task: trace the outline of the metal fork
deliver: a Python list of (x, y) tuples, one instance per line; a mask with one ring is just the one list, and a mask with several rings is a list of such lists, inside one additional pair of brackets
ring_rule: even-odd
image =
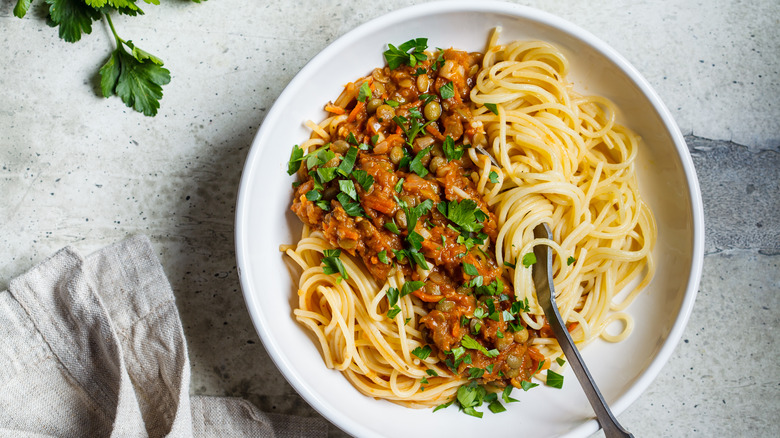
[[(555, 302), (555, 295), (552, 274), (552, 251), (548, 245), (536, 245), (533, 250), (537, 260), (533, 266), (532, 271), (538, 301), (566, 358), (569, 362), (595, 413), (598, 421), (604, 431), (606, 438), (619, 437), (633, 437), (633, 435), (623, 428), (618, 422), (608, 406), (584, 363), (580, 354), (563, 322)], [(543, 223), (534, 228), (534, 237), (552, 240), (551, 230), (547, 224)]]

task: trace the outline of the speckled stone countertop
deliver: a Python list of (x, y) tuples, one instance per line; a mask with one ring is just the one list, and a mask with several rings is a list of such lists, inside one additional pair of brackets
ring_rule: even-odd
[[(255, 133), (271, 105), (295, 73), (327, 44), (356, 26), (385, 13), (420, 1), (369, 2), (360, 0), (320, 1), (213, 0), (199, 4), (182, 1), (146, 6), (144, 16), (114, 19), (121, 34), (164, 59), (173, 76), (157, 116), (149, 119), (128, 109), (116, 98), (100, 98), (96, 73), (113, 47), (108, 27), (97, 22), (92, 33), (76, 44), (65, 43), (44, 23), (41, 0), (22, 21), (12, 16), (13, 0), (0, 1), (0, 256), (0, 290), (6, 289), (9, 281), (63, 246), (72, 245), (85, 254), (139, 232), (149, 235), (175, 291), (189, 346), (193, 393), (242, 396), (268, 412), (318, 416), (294, 391), (269, 359), (248, 317), (238, 282), (233, 241), (235, 197), (243, 163)], [(626, 57), (648, 80), (668, 106), (685, 136), (698, 173), (705, 208), (706, 250), (703, 275), (693, 314), (681, 341), (661, 375), (619, 419), (638, 436), (780, 436), (780, 344), (777, 333), (780, 311), (780, 4), (775, 0), (744, 2), (728, 0), (699, 1), (577, 2), (549, 0), (517, 2), (555, 13), (597, 35)], [(332, 425), (330, 436), (345, 435)]]

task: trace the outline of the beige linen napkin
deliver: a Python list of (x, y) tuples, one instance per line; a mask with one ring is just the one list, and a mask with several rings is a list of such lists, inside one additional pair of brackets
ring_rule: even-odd
[(130, 238), (84, 258), (70, 248), (63, 249), (11, 283), (8, 291), (0, 292), (0, 436), (181, 437), (325, 437), (328, 424), (321, 419), (303, 418), (262, 413), (249, 403), (238, 398), (189, 396), (190, 370), (186, 343), (170, 286), (147, 238), (141, 236)]

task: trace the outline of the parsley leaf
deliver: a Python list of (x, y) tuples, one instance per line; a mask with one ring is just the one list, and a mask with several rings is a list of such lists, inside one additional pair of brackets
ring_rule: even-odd
[(349, 180), (339, 180), (338, 182), (341, 192), (346, 194), (352, 199), (356, 201), (358, 200), (357, 196), (357, 192), (354, 185), (353, 181)]
[(304, 155), (303, 150), (298, 145), (294, 145), (293, 149), (291, 153), (290, 159), (288, 162), (288, 169), (287, 171), (288, 175), (292, 175), (296, 173), (299, 169)]
[(537, 383), (533, 383), (529, 381), (524, 380), (522, 381), (521, 382), (521, 388), (525, 391), (527, 391), (535, 387), (539, 386), (539, 384)]
[(498, 175), (495, 171), (491, 171), (489, 174), (489, 181), (492, 183), (498, 183)]
[(576, 262), (576, 260), (573, 256), (569, 256), (567, 260), (567, 265), (569, 265), (569, 266)]
[(477, 222), (479, 218), (485, 218), (484, 212), (477, 206), (476, 202), (470, 199), (465, 199), (461, 201), (442, 202), (438, 204), (438, 210), (448, 219), (457, 225), (466, 232), (476, 232), (482, 229), (483, 225)]
[[(362, 207), (359, 203), (352, 200), (349, 195), (343, 192), (339, 192), (336, 197), (341, 204), (347, 214), (354, 217), (359, 216), (363, 216), (365, 215), (364, 211)], [(353, 188), (354, 191), (354, 185)]]
[(324, 264), (323, 271), (326, 275), (336, 274), (340, 275), (338, 282), (341, 282), (342, 279), (347, 279), (349, 278), (344, 266), (339, 257), (342, 251), (338, 249), (326, 249), (324, 252), (324, 256), (321, 262)]
[(354, 147), (350, 147), (348, 151), (342, 160), (338, 168), (339, 173), (346, 177), (352, 172), (358, 152), (358, 148)]
[[(161, 60), (135, 47), (130, 40), (126, 42), (117, 37), (117, 47), (99, 71), (101, 79), (101, 90), (104, 97), (115, 95), (119, 96), (126, 105), (147, 116), (155, 116), (159, 108), (159, 101), (162, 97), (162, 86), (170, 82), (170, 72), (164, 68)], [(132, 54), (127, 52), (123, 46), (131, 48)]]
[[(59, 26), (59, 37), (68, 42), (78, 42), (81, 38), (82, 34), (90, 34), (92, 30), (92, 22), (101, 19), (101, 14), (97, 9), (88, 4), (83, 1), (75, 0), (44, 0), (50, 6), (48, 11), (52, 26)], [(14, 12), (17, 17), (23, 16), (29, 8), (31, 1), (27, 1), (25, 5), (15, 7)], [(20, 15), (17, 15), (17, 8), (19, 8)]]
[(417, 174), (421, 177), (425, 177), (428, 173), (428, 169), (423, 165), (421, 161), (423, 157), (429, 153), (432, 147), (427, 147), (416, 154), (415, 158), (411, 162), (409, 167), (411, 171), (415, 172)]
[(477, 341), (468, 335), (464, 335), (461, 341), (462, 346), (468, 349), (473, 349), (481, 352), (488, 357), (495, 357), (499, 354), (497, 350), (491, 350), (489, 351)]
[(490, 111), (494, 114), (498, 115), (498, 112), (497, 105), (493, 103), (485, 103), (484, 106)]
[(448, 83), (441, 86), (439, 90), (439, 93), (441, 98), (446, 100), (447, 99), (453, 98), (455, 94), (454, 91), (454, 85), (452, 82), (448, 82)]
[(399, 290), (393, 287), (389, 287), (387, 291), (386, 292), (386, 298), (387, 296), (389, 306), (394, 306), (397, 304), (399, 297)]
[(531, 266), (537, 262), (536, 256), (533, 252), (525, 254), (522, 258), (522, 264), (527, 268)]
[(556, 388), (562, 388), (563, 384), (564, 377), (562, 375), (555, 372), (551, 370), (548, 370), (547, 375), (547, 385)]
[(379, 261), (384, 264), (389, 264), (390, 262), (390, 260), (387, 255), (387, 251), (385, 250), (381, 250), (377, 255)]
[(419, 62), (426, 60), (427, 56), (424, 52), (427, 48), (427, 38), (416, 38), (408, 41), (395, 48), (392, 44), (388, 44), (388, 49), (383, 54), (387, 62), (390, 69), (394, 70), (404, 64), (407, 64), (413, 67)]
[(464, 150), (462, 146), (455, 146), (454, 141), (451, 136), (447, 135), (442, 145), (443, 151), (448, 162), (455, 160), (459, 160), (464, 154)]
[(562, 357), (558, 357), (555, 359), (556, 363), (560, 366), (562, 366), (567, 362)]
[(355, 179), (358, 184), (362, 187), (364, 191), (369, 192), (374, 182), (374, 178), (364, 170), (356, 169), (352, 171), (352, 175)]
[(463, 262), (462, 264), (464, 273), (471, 276), (477, 276), (479, 275), (478, 271), (474, 265), (469, 263)]
[(520, 401), (509, 396), (514, 387), (511, 385), (507, 385), (504, 389), (502, 393), (502, 398), (504, 402), (508, 403)]
[(403, 297), (417, 290), (421, 289), (425, 284), (421, 281), (408, 281), (403, 284), (400, 294), (400, 297)]
[(428, 345), (423, 346), (425, 347), (416, 347), (411, 353), (416, 356), (422, 360), (424, 360), (429, 357), (432, 351), (431, 347)]
[(401, 193), (402, 188), (404, 180), (403, 176), (402, 178), (400, 178), (396, 184), (395, 183), (394, 189), (397, 193)]
[(368, 81), (364, 81), (359, 89), (359, 93), (357, 99), (360, 102), (365, 102), (372, 96), (372, 92), (368, 83)]

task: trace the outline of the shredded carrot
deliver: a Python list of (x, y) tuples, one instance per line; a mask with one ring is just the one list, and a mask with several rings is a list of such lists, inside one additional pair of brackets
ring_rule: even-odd
[(428, 124), (425, 128), (427, 132), (434, 136), (437, 140), (444, 141), (445, 139), (444, 135), (437, 129), (437, 127), (432, 124)]
[(350, 113), (347, 119), (347, 122), (353, 122), (356, 118), (358, 114), (365, 106), (365, 102), (357, 101), (355, 106)]
[(391, 199), (386, 198), (373, 195), (366, 195), (361, 198), (362, 203), (365, 207), (381, 212), (385, 214), (393, 214), (395, 210), (396, 203)]
[(340, 115), (344, 114), (346, 112), (345, 109), (338, 106), (331, 104), (333, 103), (329, 103), (325, 105), (325, 111), (335, 114)]

